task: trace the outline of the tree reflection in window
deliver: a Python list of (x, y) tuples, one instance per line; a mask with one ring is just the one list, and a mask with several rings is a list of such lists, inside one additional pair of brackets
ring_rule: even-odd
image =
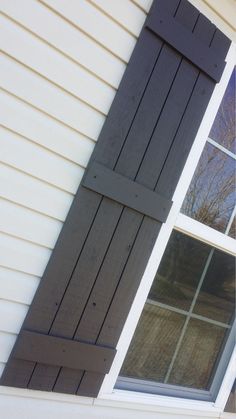
[(235, 161), (236, 157), (235, 106), (235, 85), (236, 69), (234, 69), (229, 82), (211, 130), (210, 134), (186, 196), (181, 210), (184, 214), (197, 220), (221, 232), (225, 232), (235, 204)]
[(212, 127), (210, 133), (209, 137), (226, 148), (236, 154), (236, 144), (235, 121), (235, 95), (236, 73), (235, 67), (230, 79), (222, 101), (215, 119)]
[(231, 255), (211, 247), (204, 243), (177, 231), (173, 231), (147, 299), (137, 327), (120, 373), (121, 377), (136, 379), (140, 380), (139, 384), (143, 380), (204, 390), (209, 390), (221, 355), (227, 341), (233, 323), (235, 310), (235, 258)]
[(207, 143), (205, 147), (191, 183), (186, 196), (181, 210), (184, 214), (193, 218), (219, 231), (224, 232), (225, 230), (235, 205), (235, 160), (217, 148), (208, 143)]

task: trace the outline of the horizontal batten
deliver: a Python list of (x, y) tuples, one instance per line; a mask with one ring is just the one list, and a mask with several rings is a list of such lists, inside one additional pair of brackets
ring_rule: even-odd
[(13, 356), (18, 359), (24, 359), (32, 361), (36, 361), (51, 365), (63, 366), (69, 368), (74, 368), (80, 370), (86, 369), (95, 372), (109, 372), (113, 360), (116, 352), (114, 349), (76, 341), (32, 332), (24, 330), (23, 329), (14, 348)]
[(86, 167), (94, 146), (94, 142), (88, 138), (64, 125), (58, 121), (17, 98), (2, 90), (0, 90), (0, 99), (2, 104), (3, 104), (0, 115), (0, 123), (10, 129), (29, 139), (34, 142), (39, 144), (64, 157), (84, 167)]
[(0, 198), (0, 231), (2, 232), (34, 243), (52, 249), (54, 246), (63, 224), (59, 221), (35, 212), (24, 207), (19, 206), (13, 203)]
[(84, 169), (77, 165), (64, 159), (45, 149), (0, 126), (0, 144), (1, 150), (0, 161), (10, 165), (33, 176), (45, 181), (53, 185), (70, 193), (75, 193), (77, 189), (84, 172)]
[(0, 298), (0, 330), (4, 332), (15, 333), (19, 333), (22, 323), (23, 322), (25, 317), (28, 310), (28, 306), (23, 304), (2, 300)]
[(127, 62), (135, 45), (136, 39), (119, 25), (92, 5), (92, 4), (85, 0), (79, 0), (81, 1), (73, 0), (68, 1), (60, 0), (41, 0), (44, 4), (49, 6), (71, 22), (78, 28), (102, 45), (121, 59)]
[(90, 107), (48, 81), (4, 54), (0, 54), (0, 79), (1, 87), (50, 115), (91, 138), (96, 139), (104, 122), (104, 116)]
[(40, 278), (35, 276), (24, 273), (14, 270), (5, 268), (0, 265), (0, 294), (2, 299), (10, 300), (24, 304), (29, 305), (31, 302), (38, 285), (40, 281)]
[(107, 114), (115, 93), (115, 89), (108, 85), (62, 54), (57, 50), (35, 36), (31, 33), (4, 16), (0, 16), (0, 26), (1, 30), (0, 43), (0, 48), (8, 54), (61, 87), (104, 114)]
[(125, 69), (125, 63), (113, 55), (108, 51), (98, 44), (92, 39), (61, 17), (39, 2), (34, 0), (22, 0), (19, 2), (13, 2), (6, 0), (0, 0), (0, 7), (3, 13), (10, 17), (59, 50), (114, 87), (118, 87), (121, 78)]
[(50, 185), (30, 176), (12, 168), (0, 163), (0, 197), (1, 197), (42, 213), (59, 220), (64, 221), (73, 199), (73, 195), (58, 189)]
[(139, 36), (139, 34), (146, 17), (146, 13), (141, 10), (135, 4), (128, 0), (119, 0), (119, 2), (115, 1), (105, 0), (90, 0), (90, 4), (91, 3), (95, 5), (105, 13), (124, 27), (135, 36)]
[(163, 39), (191, 62), (208, 75), (215, 81), (219, 82), (225, 65), (220, 56), (218, 58), (217, 52), (207, 45), (202, 42), (194, 33), (189, 32), (189, 30), (168, 13), (162, 7), (158, 8), (158, 3), (156, 3), (156, 8), (155, 13), (151, 14), (146, 21), (145, 25), (162, 39)]
[(16, 339), (17, 335), (15, 334), (7, 333), (0, 331), (0, 349), (1, 347), (0, 356), (0, 362), (2, 363), (6, 363), (8, 359), (10, 353), (12, 349)]
[(172, 202), (164, 197), (134, 181), (113, 171), (98, 163), (94, 162), (90, 167), (83, 181), (82, 185), (88, 188), (122, 204), (139, 212), (162, 222), (165, 222), (169, 212)]
[(0, 232), (0, 266), (28, 273), (35, 276), (42, 276), (43, 272), (51, 254), (51, 251), (48, 249), (26, 241), (13, 237), (12, 237)]

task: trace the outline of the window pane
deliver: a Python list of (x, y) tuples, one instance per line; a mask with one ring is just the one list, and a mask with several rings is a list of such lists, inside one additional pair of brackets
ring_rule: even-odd
[(195, 305), (194, 312), (209, 318), (225, 323), (229, 323), (234, 313), (235, 301), (235, 260), (232, 256), (215, 249), (208, 269)]
[(163, 381), (167, 372), (170, 363), (186, 317), (170, 311), (159, 308), (156, 306), (146, 303), (135, 334), (131, 343), (128, 354), (122, 368), (120, 375), (124, 376), (154, 380), (161, 382)]
[(189, 309), (208, 256), (210, 252), (210, 247), (194, 239), (176, 231), (173, 231), (166, 250), (149, 294), (149, 298), (171, 306), (186, 310)]
[(231, 238), (236, 239), (236, 219), (234, 216), (234, 219), (230, 228), (230, 230), (228, 234)]
[(234, 69), (220, 106), (211, 130), (209, 136), (214, 140), (226, 148), (236, 153), (235, 124), (235, 84), (236, 70)]
[(141, 316), (121, 371), (123, 377), (136, 379), (132, 385), (138, 386), (137, 379), (144, 380), (150, 380), (163, 385), (177, 385), (206, 390), (211, 382), (217, 368), (218, 359), (224, 347), (231, 329), (231, 322), (235, 309), (234, 257), (177, 231), (173, 231)]
[(207, 142), (184, 201), (181, 211), (186, 215), (191, 217), (219, 231), (224, 232), (233, 210), (235, 203), (235, 160)]
[(228, 331), (222, 328), (199, 320), (191, 319), (188, 325), (186, 333), (179, 351), (169, 378), (168, 383), (178, 385), (202, 389), (207, 389), (215, 362), (220, 351), (224, 337)]

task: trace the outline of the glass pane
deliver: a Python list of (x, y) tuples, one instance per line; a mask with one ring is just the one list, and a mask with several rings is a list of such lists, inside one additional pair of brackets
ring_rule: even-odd
[(224, 337), (227, 332), (225, 329), (214, 325), (203, 322), (199, 320), (191, 319), (188, 325), (186, 333), (183, 340), (168, 381), (169, 384), (173, 384), (201, 389), (207, 389), (216, 360), (221, 348)]
[(220, 106), (211, 130), (209, 136), (214, 140), (226, 148), (236, 153), (236, 147), (235, 124), (235, 84), (236, 70), (234, 69)]
[[(177, 231), (173, 231), (137, 327), (121, 371), (121, 377), (155, 381), (160, 383), (190, 387), (203, 390), (207, 390), (216, 371), (218, 360), (226, 342), (228, 334), (231, 330), (231, 325), (215, 324), (214, 322), (228, 323), (234, 315), (235, 302), (234, 257)], [(204, 317), (200, 319), (193, 318), (197, 314)]]
[(207, 142), (184, 201), (181, 211), (186, 215), (191, 217), (224, 233), (231, 215), (235, 204), (235, 160)]
[(166, 304), (185, 310), (189, 309), (208, 256), (210, 252), (210, 247), (194, 239), (176, 231), (173, 231), (161, 263), (149, 294), (148, 298)]
[(120, 374), (122, 376), (140, 378), (154, 380), (161, 382), (164, 380), (178, 340), (186, 317), (170, 311), (159, 308), (156, 306), (146, 303), (141, 317)]
[(229, 232), (228, 234), (231, 238), (236, 239), (236, 219), (235, 216)]
[(229, 323), (234, 313), (235, 301), (235, 258), (232, 256), (217, 250), (215, 250), (205, 277), (198, 297), (195, 305), (194, 312), (209, 318), (222, 322)]

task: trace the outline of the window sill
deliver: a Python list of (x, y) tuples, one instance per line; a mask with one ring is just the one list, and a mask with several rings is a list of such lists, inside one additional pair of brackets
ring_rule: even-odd
[(172, 397), (160, 396), (124, 390), (120, 390), (116, 389), (110, 394), (102, 394), (94, 402), (95, 405), (130, 409), (147, 412), (155, 412), (171, 414), (180, 414), (189, 418), (189, 415), (204, 418), (205, 416), (208, 418), (212, 417), (219, 418), (222, 411), (219, 407), (216, 407), (214, 403), (210, 402), (191, 400)]

